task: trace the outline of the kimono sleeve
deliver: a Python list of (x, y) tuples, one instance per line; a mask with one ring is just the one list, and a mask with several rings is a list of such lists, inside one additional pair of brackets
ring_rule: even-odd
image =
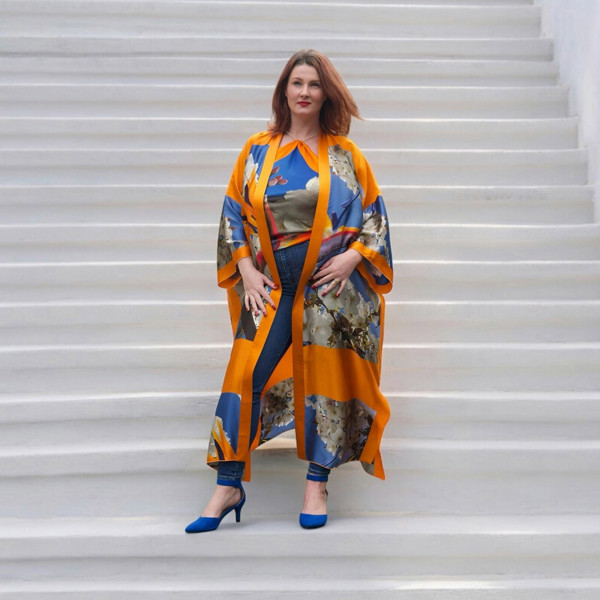
[(237, 262), (242, 258), (252, 256), (244, 225), (243, 205), (246, 185), (245, 176), (246, 161), (251, 145), (248, 140), (239, 155), (234, 166), (224, 199), (219, 225), (217, 251), (217, 282), (219, 287), (229, 288), (235, 285), (241, 276), (237, 268)]
[(393, 284), (393, 267), (389, 223), (384, 202), (370, 165), (360, 150), (356, 148), (353, 153), (356, 175), (363, 193), (362, 203), (363, 207), (363, 223), (357, 239), (348, 246), (363, 255), (363, 261), (359, 264), (358, 268), (367, 278), (375, 290), (381, 293), (389, 292)]

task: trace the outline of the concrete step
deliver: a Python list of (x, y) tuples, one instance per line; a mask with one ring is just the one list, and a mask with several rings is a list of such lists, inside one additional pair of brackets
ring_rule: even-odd
[[(47, 391), (39, 395), (9, 393), (0, 397), (0, 423), (3, 449), (15, 446), (98, 443), (110, 440), (121, 442), (141, 442), (166, 438), (196, 440), (207, 435), (213, 420), (219, 390), (201, 391), (95, 394), (54, 395)], [(400, 438), (475, 441), (479, 440), (510, 441), (571, 441), (596, 439), (600, 420), (600, 395), (598, 391), (584, 392), (558, 391), (540, 392), (465, 392), (402, 392), (383, 389), (393, 412), (385, 430), (385, 439)]]
[[(45, 185), (66, 184), (183, 184), (220, 183), (228, 181), (239, 150), (215, 148), (211, 150), (119, 150), (55, 149), (51, 153), (46, 150), (0, 150), (0, 185), (29, 184)], [(513, 151), (503, 150), (383, 150), (365, 147), (364, 152), (372, 166), (378, 182), (383, 185), (545, 185), (586, 184), (588, 179), (587, 154), (586, 149)]]
[[(113, 261), (99, 262), (83, 261), (23, 263), (0, 263), (0, 302), (39, 302), (41, 297), (46, 301), (99, 301), (146, 300), (171, 301), (224, 300), (224, 291), (216, 286), (216, 269), (214, 259), (209, 261)], [(444, 261), (395, 260), (394, 267), (397, 284), (389, 298), (400, 301), (420, 300), (450, 301), (461, 300), (597, 300), (600, 287), (600, 261)]]
[(421, 579), (393, 577), (353, 580), (328, 577), (316, 580), (310, 577), (294, 578), (288, 576), (257, 580), (251, 576), (247, 578), (212, 581), (188, 578), (184, 579), (153, 581), (132, 581), (80, 580), (63, 578), (49, 582), (34, 582), (22, 581), (0, 585), (0, 598), (24, 600), (42, 600), (59, 596), (63, 600), (101, 600), (109, 597), (113, 600), (136, 600), (140, 599), (165, 600), (195, 600), (203, 594), (210, 594), (211, 598), (227, 600), (233, 598), (260, 598), (264, 600), (278, 600), (283, 596), (290, 600), (321, 598), (325, 594), (332, 600), (414, 600), (455, 600), (457, 592), (462, 600), (564, 600), (571, 597), (580, 600), (596, 600), (600, 586), (600, 579), (586, 578), (509, 579), (492, 576), (481, 579), (428, 577)]
[[(390, 226), (394, 251), (405, 259), (426, 260), (436, 259), (457, 260), (464, 260), (476, 255), (479, 260), (538, 260), (595, 259), (600, 258), (600, 224), (552, 226), (540, 225), (463, 225), (457, 224), (447, 225), (406, 223)], [(217, 238), (215, 233), (213, 240)]]
[[(202, 184), (198, 185), (54, 185), (50, 186), (20, 185), (0, 186), (0, 220), (6, 224), (55, 224), (73, 221), (83, 224), (96, 222), (109, 223), (187, 223), (218, 222), (226, 185), (224, 181), (217, 185)], [(593, 186), (460, 186), (444, 187), (427, 185), (423, 186), (385, 186), (381, 187), (391, 223), (425, 223), (552, 224), (585, 224), (593, 222)]]
[[(49, 390), (56, 394), (84, 392), (94, 393), (137, 392), (198, 389), (220, 389), (231, 350), (231, 344), (55, 344), (0, 346), (3, 363), (0, 369), (0, 393), (38, 393)], [(382, 386), (388, 389), (416, 390), (545, 391), (560, 389), (579, 391), (597, 390), (600, 383), (600, 342), (544, 343), (438, 343), (390, 343), (385, 346), (382, 375)]]
[(593, 222), (593, 190), (587, 186), (390, 186), (381, 185), (381, 190), (386, 200), (386, 207), (391, 223), (409, 222), (416, 223), (448, 223), (543, 224), (557, 223), (568, 224)]
[[(421, 38), (346, 36), (317, 35), (310, 33), (300, 36), (296, 34), (280, 35), (276, 30), (270, 33), (268, 47), (262, 35), (250, 36), (241, 31), (235, 37), (209, 34), (194, 35), (150, 36), (142, 35), (131, 37), (112, 34), (104, 37), (92, 36), (77, 36), (77, 32), (44, 36), (33, 36), (25, 34), (17, 37), (8, 32), (0, 38), (0, 51), (3, 56), (29, 56), (33, 55), (54, 56), (92, 56), (96, 55), (113, 56), (206, 56), (231, 57), (244, 56), (248, 58), (273, 57), (288, 58), (301, 47), (316, 48), (334, 60), (339, 57), (386, 57), (411, 59), (445, 59), (534, 60), (547, 61), (552, 60), (553, 40), (546, 38), (483, 38), (479, 39), (459, 38)], [(460, 0), (449, 0), (454, 4), (458, 4)]]
[[(534, 515), (562, 513), (591, 515), (596, 512), (600, 495), (600, 442), (593, 440), (561, 441), (524, 441), (384, 439), (381, 450), (386, 471), (386, 481), (377, 480), (367, 475), (357, 462), (334, 469), (329, 483), (328, 513), (333, 516), (378, 515), (392, 518), (400, 511), (422, 514), (441, 513), (459, 515), (513, 513)], [(0, 519), (23, 519), (35, 513), (36, 518), (101, 516), (141, 518), (162, 515), (188, 515), (191, 521), (210, 497), (216, 474), (205, 462), (208, 440), (196, 437), (122, 442), (110, 441), (0, 449), (0, 472), (3, 478), (3, 496), (6, 500), (0, 510)], [(288, 438), (271, 441), (253, 452), (252, 481), (248, 486), (247, 515), (291, 515), (300, 510), (307, 463), (296, 456), (295, 440)], [(202, 427), (199, 434), (206, 434), (208, 428)]]
[[(577, 119), (568, 116), (567, 89), (557, 84), (551, 39), (539, 39), (541, 8), (529, 0), (391, 0), (378, 5), (351, 0), (326, 2), (123, 0), (1, 0), (0, 5), (0, 180), (0, 478), (0, 599), (73, 599), (298, 598), (442, 600), (594, 600), (598, 597), (600, 545), (600, 368), (600, 258), (584, 150), (578, 150)], [(242, 523), (228, 517), (209, 545), (182, 531), (208, 500), (216, 473), (205, 465), (207, 436), (231, 344), (223, 291), (215, 287), (214, 232), (232, 162), (224, 153), (210, 162), (198, 147), (214, 154), (214, 143), (236, 154), (246, 135), (266, 125), (275, 76), (292, 50), (312, 46), (327, 52), (344, 73), (365, 116), (383, 120), (354, 124), (351, 136), (368, 151), (394, 224), (397, 287), (388, 298), (383, 384), (393, 410), (382, 448), (387, 481), (366, 476), (358, 463), (343, 466), (331, 477), (328, 527), (308, 533), (298, 527), (306, 462), (298, 460), (289, 433), (256, 451)]]
[[(207, 301), (173, 302), (151, 301), (108, 303), (99, 301), (88, 303), (68, 302), (0, 303), (0, 330), (3, 343), (11, 346), (54, 343), (83, 344), (90, 340), (103, 344), (149, 343), (182, 344), (205, 343), (214, 344), (229, 343), (232, 338), (225, 300), (213, 302)], [(423, 342), (600, 342), (600, 300), (583, 301), (483, 302), (434, 302), (389, 300), (386, 304), (386, 343)]]
[(212, 535), (208, 545), (195, 535), (184, 534), (185, 519), (160, 517), (113, 519), (13, 519), (0, 522), (2, 558), (0, 572), (6, 580), (72, 577), (74, 569), (81, 580), (86, 578), (111, 580), (172, 579), (194, 575), (208, 581), (218, 581), (231, 570), (232, 560), (236, 566), (236, 578), (253, 575), (266, 561), (274, 572), (310, 573), (314, 577), (326, 577), (332, 573), (347, 580), (436, 574), (456, 577), (458, 571), (463, 577), (503, 573), (510, 573), (510, 577), (594, 577), (600, 555), (600, 518), (596, 515), (560, 515), (524, 516), (507, 514), (499, 516), (434, 516), (412, 515), (332, 518), (322, 530), (309, 532), (301, 529), (293, 517), (278, 520), (255, 517), (242, 518), (241, 523), (223, 522), (218, 534)]
[[(411, 439), (407, 438), (389, 438), (382, 442), (382, 454), (386, 459), (387, 471), (435, 471), (439, 473), (460, 475), (497, 471), (553, 473), (587, 474), (600, 471), (600, 440), (530, 440), (516, 441)], [(214, 476), (215, 472), (204, 464), (209, 440), (199, 437), (126, 441), (114, 440), (107, 431), (106, 438), (100, 442), (89, 441), (78, 444), (65, 444), (13, 446), (0, 449), (0, 471), (4, 478), (65, 476), (69, 475), (122, 474), (145, 472), (204, 471)], [(296, 473), (306, 469), (306, 461), (297, 460), (295, 439), (291, 437), (270, 441), (252, 454), (257, 457), (256, 470), (290, 470)], [(600, 481), (596, 481), (596, 497), (600, 490)], [(389, 479), (399, 481), (399, 472)], [(349, 470), (346, 464), (335, 471)], [(378, 506), (379, 510), (388, 511), (392, 509)], [(293, 468), (292, 461), (298, 464), (298, 468)]]
[[(17, 83), (111, 83), (130, 84), (134, 83), (171, 84), (275, 84), (287, 61), (283, 58), (157, 57), (13, 57), (0, 57), (0, 82), (4, 84)], [(391, 83), (395, 85), (484, 86), (547, 86), (556, 84), (558, 66), (551, 62), (534, 61), (442, 60), (411, 60), (403, 58), (341, 58), (335, 58), (335, 65), (348, 85), (383, 85)]]
[[(403, 5), (422, 6), (427, 6), (431, 5), (438, 6), (448, 5), (455, 6), (469, 6), (474, 7), (497, 6), (531, 6), (534, 0), (413, 0), (409, 1), (405, 0), (386, 0), (385, 4), (401, 6)], [(364, 4), (364, 0), (327, 0), (331, 4)], [(262, 0), (260, 1), (280, 5), (297, 2), (297, 0)], [(255, 3), (257, 0), (223, 0), (223, 2), (235, 2), (236, 4), (242, 2), (248, 2)], [(180, 1), (178, 0), (160, 0), (164, 2)]]
[[(264, 119), (265, 125), (270, 116), (269, 110), (274, 85), (171, 85), (133, 84), (129, 85), (109, 84), (0, 84), (0, 116), (125, 117), (250, 117)], [(561, 86), (539, 87), (519, 87), (351, 86), (351, 91), (364, 117), (372, 118), (447, 118), (551, 118), (567, 116), (567, 89)]]
[(337, 3), (321, 2), (307, 3), (287, 2), (274, 9), (271, 2), (222, 2), (148, 1), (127, 3), (117, 0), (105, 0), (101, 2), (54, 0), (50, 3), (40, 0), (3, 0), (3, 20), (0, 35), (55, 35), (59, 32), (84, 34), (92, 36), (149, 36), (215, 34), (234, 36), (238, 32), (248, 35), (269, 35), (274, 30), (281, 34), (346, 36), (355, 34), (359, 37), (437, 37), (456, 38), (535, 37), (540, 35), (540, 6), (450, 6), (402, 4), (398, 5), (380, 4), (374, 12), (368, 4), (347, 5), (342, 12)]
[[(218, 228), (215, 218), (215, 224), (182, 224), (106, 223), (22, 224), (0, 225), (0, 262), (7, 263), (50, 262), (67, 261), (73, 257), (94, 262), (114, 260), (126, 261), (139, 260), (212, 260), (216, 255)], [(392, 223), (390, 228), (393, 252), (407, 260), (468, 260), (476, 255), (479, 260), (600, 260), (600, 223), (572, 225), (517, 225)]]
[[(66, 118), (0, 117), (0, 149), (48, 148), (57, 149), (117, 149), (212, 148), (216, 142), (223, 147), (241, 148), (248, 137), (254, 133), (265, 129), (265, 120), (246, 118), (172, 118), (150, 119), (126, 118)], [(361, 147), (372, 146), (375, 138), (379, 148), (450, 149), (577, 149), (579, 118), (574, 117), (547, 119), (371, 119), (353, 122), (350, 137)]]

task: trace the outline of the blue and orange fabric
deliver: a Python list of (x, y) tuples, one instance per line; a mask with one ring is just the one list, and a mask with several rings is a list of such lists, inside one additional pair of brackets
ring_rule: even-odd
[(279, 147), (265, 195), (265, 213), (271, 238), (271, 242), (274, 250), (287, 247), (310, 239), (314, 215), (318, 198), (319, 187), (318, 172), (318, 160), (308, 145), (298, 139)]
[[(250, 137), (237, 158), (224, 200), (218, 235), (217, 284), (226, 289), (234, 342), (210, 434), (207, 464), (216, 469), (220, 461), (245, 460), (244, 481), (251, 481), (251, 450), (285, 431), (295, 429), (298, 457), (332, 468), (357, 459), (369, 474), (385, 479), (380, 447), (383, 432), (390, 415), (389, 404), (379, 389), (381, 366), (385, 304), (383, 295), (392, 289), (393, 268), (389, 226), (384, 202), (368, 161), (350, 138), (320, 133), (317, 158), (303, 142), (294, 143), (293, 149), (319, 177), (308, 186), (317, 194), (306, 259), (292, 310), (292, 343), (263, 389), (259, 429), (251, 441), (252, 373), (265, 342), (276, 310), (267, 305), (267, 315), (254, 317), (243, 307), (244, 287), (236, 265), (240, 257), (251, 257), (255, 267), (280, 284), (273, 253), (272, 234), (276, 245), (289, 242), (270, 221), (268, 182), (289, 178), (275, 166), (276, 159), (291, 155), (287, 144), (279, 149), (281, 136), (262, 131)], [(352, 247), (363, 257), (341, 294), (320, 295), (325, 285), (313, 289), (310, 279), (321, 264)], [(281, 287), (267, 290), (277, 306)], [(301, 239), (302, 231), (295, 231), (296, 239)], [(296, 181), (289, 189), (298, 189)]]

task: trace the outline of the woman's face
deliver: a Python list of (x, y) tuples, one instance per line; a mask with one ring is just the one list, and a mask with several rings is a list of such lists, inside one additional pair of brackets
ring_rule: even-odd
[(286, 89), (286, 98), (292, 115), (292, 119), (299, 118), (303, 120), (318, 119), (321, 107), (326, 98), (325, 97), (317, 71), (314, 67), (306, 64), (301, 64), (295, 66), (292, 70), (289, 77)]

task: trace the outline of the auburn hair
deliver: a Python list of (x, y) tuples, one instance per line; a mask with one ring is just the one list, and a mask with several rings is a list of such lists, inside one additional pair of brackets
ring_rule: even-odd
[(324, 54), (312, 49), (303, 49), (293, 54), (285, 66), (275, 87), (272, 100), (272, 106), (273, 116), (268, 128), (273, 135), (287, 132), (291, 124), (291, 112), (285, 95), (290, 75), (295, 66), (304, 64), (314, 67), (317, 71), (322, 89), (326, 98), (321, 108), (319, 118), (321, 129), (326, 133), (337, 135), (348, 135), (352, 116), (362, 120), (355, 102), (348, 88), (332, 63)]

